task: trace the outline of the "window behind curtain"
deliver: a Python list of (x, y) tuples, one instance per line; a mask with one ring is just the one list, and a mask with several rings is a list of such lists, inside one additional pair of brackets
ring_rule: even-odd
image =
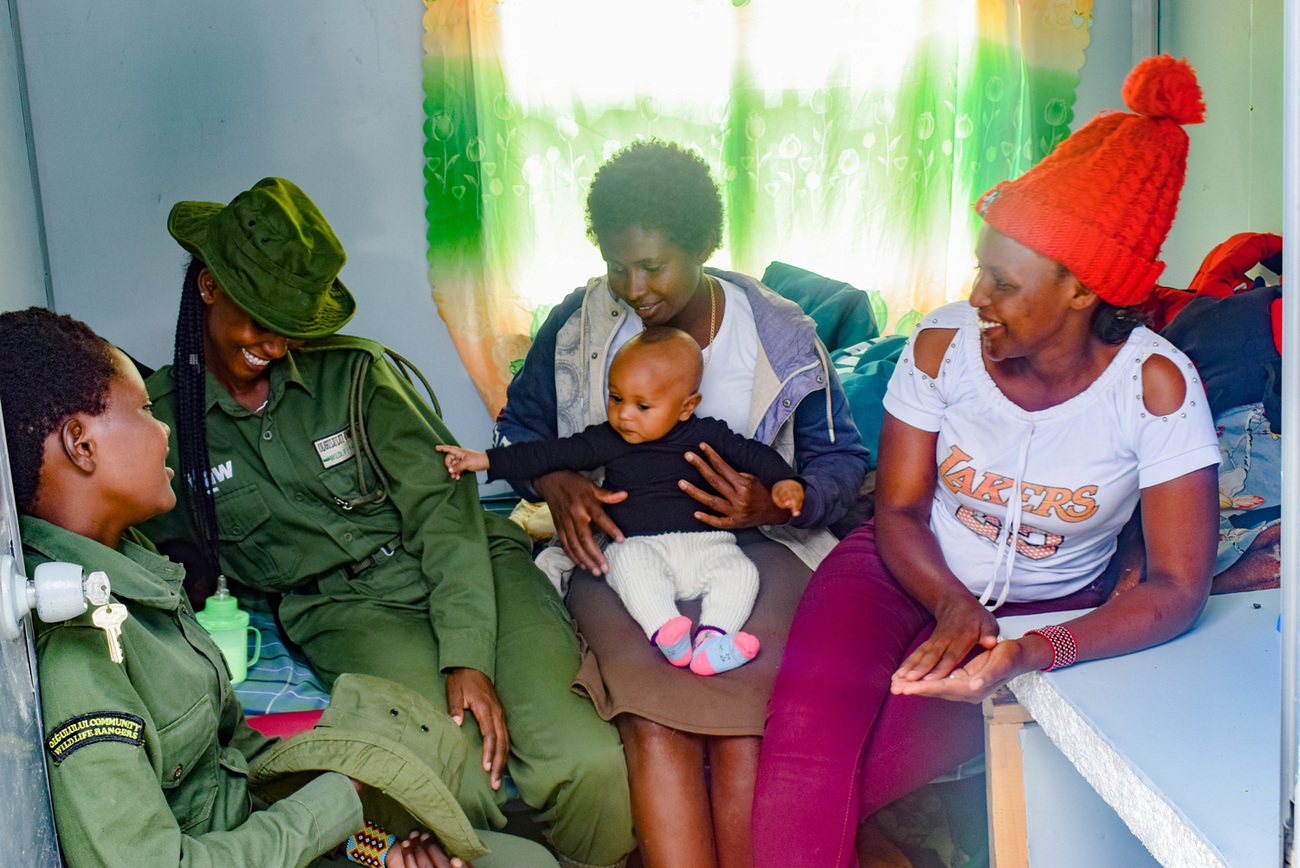
[(689, 145), (705, 156), (723, 190), (726, 215), (725, 243), (710, 263), (757, 275), (776, 259), (850, 282), (868, 292), (885, 330), (908, 330), (920, 313), (962, 296), (970, 285), (977, 220), (969, 207), (984, 189), (1024, 171), (1067, 135), (1090, 20), (1091, 0), (453, 0), (425, 0), (426, 185), (432, 295), (492, 413), (504, 403), (505, 388), (549, 306), (604, 268), (598, 252), (585, 235), (584, 198), (593, 173), (614, 151), (638, 138), (655, 137)]

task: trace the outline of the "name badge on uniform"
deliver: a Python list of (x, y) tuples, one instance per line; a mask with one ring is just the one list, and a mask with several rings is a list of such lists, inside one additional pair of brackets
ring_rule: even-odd
[(345, 428), (340, 432), (320, 438), (314, 441), (314, 445), (325, 470), (351, 459), (355, 452), (355, 446), (350, 435), (350, 430)]

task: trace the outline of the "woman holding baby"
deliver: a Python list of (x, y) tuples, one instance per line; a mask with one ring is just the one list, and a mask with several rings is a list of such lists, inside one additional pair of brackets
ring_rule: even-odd
[[(722, 240), (723, 211), (719, 191), (700, 157), (672, 144), (650, 141), (633, 144), (615, 155), (595, 176), (588, 199), (589, 236), (599, 247), (608, 271), (574, 292), (550, 313), (511, 388), (496, 430), (500, 444), (567, 437), (606, 420), (609, 368), (616, 351), (643, 328), (668, 325), (688, 333), (705, 354), (697, 416), (721, 419), (737, 434), (768, 444), (791, 463), (806, 487), (799, 516), (776, 506), (767, 487), (704, 446), (686, 456), (710, 488), (682, 484), (697, 501), (701, 528), (729, 530), (760, 573), (758, 597), (744, 630), (758, 637), (762, 650), (752, 662), (709, 679), (669, 665), (601, 577), (610, 566), (600, 537), (624, 538), (604, 508), (624, 497), (571, 470), (511, 481), (520, 494), (550, 504), (559, 543), (574, 565), (566, 599), (588, 649), (576, 683), (619, 728), (627, 759), (638, 844), (646, 866), (743, 866), (752, 863), (750, 810), (767, 702), (793, 612), (814, 567), (836, 542), (825, 527), (841, 517), (856, 498), (866, 471), (866, 457), (836, 376), (809, 320), (796, 305), (742, 274), (704, 267)], [(682, 608), (698, 624), (698, 609)]]

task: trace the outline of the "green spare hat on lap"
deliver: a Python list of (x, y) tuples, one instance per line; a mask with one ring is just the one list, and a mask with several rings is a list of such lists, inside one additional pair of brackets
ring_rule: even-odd
[(266, 329), (293, 339), (309, 339), (330, 335), (342, 327), (355, 313), (356, 301), (337, 276), (347, 258), (342, 246), (320, 210), (294, 183), (270, 176), (239, 195), (229, 204), (183, 200), (172, 207), (167, 227), (174, 238), (209, 269), (222, 291)]
[(361, 796), (364, 818), (401, 840), (412, 831), (428, 829), (449, 853), (471, 862), (489, 853), (456, 800), (468, 749), (464, 737), (452, 718), (406, 687), (379, 677), (347, 673), (336, 679), (329, 704), (314, 728), (286, 739), (259, 756), (249, 768), (249, 790), (269, 803), (290, 795), (322, 771), (337, 771), (369, 786)]

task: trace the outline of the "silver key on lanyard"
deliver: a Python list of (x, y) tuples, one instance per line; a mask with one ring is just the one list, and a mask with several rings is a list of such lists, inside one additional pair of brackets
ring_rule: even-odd
[(95, 626), (105, 631), (109, 648), (110, 658), (114, 663), (122, 664), (124, 658), (120, 642), (121, 626), (128, 616), (125, 605), (118, 603), (103, 606), (95, 610), (92, 615), (92, 621)]

